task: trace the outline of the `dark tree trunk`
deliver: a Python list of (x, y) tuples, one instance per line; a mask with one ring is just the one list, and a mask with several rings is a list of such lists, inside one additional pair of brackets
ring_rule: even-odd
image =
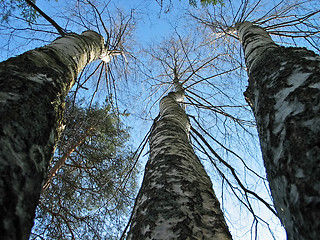
[(44, 179), (47, 173), (47, 168), (52, 155), (62, 126), (63, 106), (64, 98), (74, 83), (79, 72), (86, 64), (98, 58), (103, 48), (103, 38), (95, 32), (88, 31), (81, 35), (71, 34), (59, 39), (44, 47), (27, 52), (21, 55), (0, 63), (0, 213), (1, 219), (0, 238), (4, 240), (28, 239), (33, 223), (33, 219)]
[(189, 142), (188, 135), (190, 126), (189, 121), (184, 111), (177, 102), (182, 95), (180, 91), (177, 93), (171, 93), (160, 101), (160, 117), (153, 130), (150, 136), (150, 156), (145, 171), (144, 179), (134, 207), (132, 219), (127, 239), (138, 240), (153, 239), (157, 240), (174, 239), (191, 239), (226, 240), (231, 238), (221, 210), (220, 205), (212, 189), (212, 184), (203, 167)]
[(245, 93), (245, 97), (253, 109), (257, 124), (262, 152), (268, 178), (275, 206), (279, 216), (287, 232), (288, 239), (305, 240), (318, 239), (320, 235), (320, 223), (319, 219), (320, 213), (320, 57), (313, 52), (303, 48), (286, 48), (276, 45), (262, 28), (255, 26), (248, 22), (237, 24), (239, 36), (244, 49), (249, 78), (249, 85)]

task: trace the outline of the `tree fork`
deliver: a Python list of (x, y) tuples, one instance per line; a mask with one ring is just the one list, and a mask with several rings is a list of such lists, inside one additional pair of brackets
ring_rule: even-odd
[(204, 168), (195, 154), (193, 149), (189, 142), (189, 132), (190, 126), (188, 117), (178, 103), (183, 100), (183, 94), (180, 90), (179, 92), (171, 93), (160, 101), (160, 119), (155, 125), (150, 135), (150, 156), (145, 171), (144, 179), (134, 207), (130, 228), (127, 239), (164, 239), (196, 239), (228, 240), (232, 237), (229, 232), (222, 213), (219, 202), (212, 189), (212, 184)]
[(102, 36), (92, 31), (86, 31), (82, 35), (70, 34), (56, 40), (44, 47), (29, 51), (21, 55), (0, 63), (0, 215), (2, 216), (0, 230), (1, 240), (28, 239), (32, 227), (36, 206), (38, 202), (43, 182), (47, 173), (47, 169), (60, 133), (62, 129), (62, 122), (64, 106), (64, 99), (75, 82), (78, 74), (86, 64), (98, 58), (104, 50), (104, 40)]
[(275, 206), (282, 223), (287, 231), (288, 240), (298, 240), (317, 239), (320, 234), (320, 129), (320, 57), (313, 52), (303, 48), (287, 48), (276, 45), (265, 30), (249, 22), (237, 23), (238, 34), (244, 50), (249, 80), (249, 84), (245, 96), (253, 111), (256, 119), (262, 152), (268, 178)]

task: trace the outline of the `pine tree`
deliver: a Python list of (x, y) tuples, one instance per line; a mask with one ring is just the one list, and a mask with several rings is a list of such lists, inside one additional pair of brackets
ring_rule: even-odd
[(128, 206), (131, 205), (136, 185), (136, 171), (130, 171), (136, 163), (127, 145), (129, 135), (127, 130), (122, 123), (118, 112), (113, 110), (109, 103), (102, 105), (94, 104), (90, 107), (84, 107), (84, 101), (72, 105), (71, 99), (67, 97), (65, 116), (66, 125), (58, 144), (41, 196), (36, 214), (35, 223), (30, 239), (36, 239), (40, 236), (46, 239), (65, 239), (69, 238), (84, 239), (118, 239), (125, 221), (123, 216), (127, 214)]

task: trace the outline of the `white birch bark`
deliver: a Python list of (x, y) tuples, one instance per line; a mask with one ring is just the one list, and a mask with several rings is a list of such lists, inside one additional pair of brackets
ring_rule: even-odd
[(245, 97), (253, 109), (257, 124), (262, 152), (268, 178), (275, 206), (279, 216), (286, 230), (289, 240), (307, 240), (320, 238), (320, 223), (319, 219), (320, 213), (320, 57), (313, 52), (303, 48), (284, 48), (275, 44), (265, 30), (248, 22), (237, 24), (238, 34), (243, 46), (249, 77), (249, 85), (245, 93)]
[(150, 136), (150, 157), (145, 169), (144, 179), (134, 207), (132, 219), (127, 239), (151, 240), (188, 239), (227, 240), (232, 239), (226, 224), (218, 201), (212, 189), (212, 184), (203, 167), (193, 150), (189, 142), (188, 135), (190, 126), (189, 121), (184, 111), (177, 102), (183, 98), (183, 94), (180, 91), (175, 93), (171, 93), (160, 101), (160, 117), (153, 130)]
[(27, 52), (21, 55), (0, 63), (0, 214), (1, 218), (0, 239), (28, 239), (33, 223), (34, 214), (43, 182), (47, 174), (47, 168), (59, 135), (63, 113), (63, 100), (74, 83), (79, 72), (86, 64), (98, 58), (104, 47), (104, 39), (98, 34), (88, 30), (81, 35), (71, 34), (59, 39), (44, 47)]

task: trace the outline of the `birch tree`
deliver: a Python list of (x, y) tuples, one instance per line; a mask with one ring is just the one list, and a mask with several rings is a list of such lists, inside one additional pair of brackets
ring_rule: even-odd
[[(113, 56), (118, 55), (123, 49), (123, 42), (129, 28), (128, 26), (132, 16), (128, 18), (123, 14), (119, 17), (109, 18), (111, 26), (108, 30), (102, 19), (101, 11), (88, 1), (82, 4), (91, 9), (85, 17), (95, 15), (95, 20), (81, 18), (77, 24), (84, 29), (93, 29), (97, 31), (87, 31), (80, 35), (75, 34), (68, 30), (62, 28), (52, 19), (35, 6), (33, 8), (53, 26), (44, 25), (38, 17), (37, 23), (33, 23), (24, 28), (25, 23), (18, 27), (13, 27), (7, 35), (14, 37), (20, 37), (24, 38), (27, 31), (45, 34), (53, 34), (52, 27), (63, 36), (44, 47), (30, 51), (1, 63), (1, 157), (1, 196), (1, 213), (4, 217), (1, 226), (1, 237), (13, 239), (27, 239), (33, 224), (34, 211), (38, 202), (40, 191), (46, 177), (48, 165), (54, 151), (56, 143), (63, 128), (63, 120), (64, 99), (72, 88), (77, 82), (76, 93), (78, 88), (87, 89), (84, 85), (96, 71), (100, 70), (100, 78), (111, 73), (109, 64)], [(81, 71), (90, 63), (99, 58), (103, 61), (95, 66), (93, 72), (85, 74)], [(100, 82), (98, 78), (91, 103), (92, 104)], [(106, 35), (106, 43), (101, 35), (96, 32)], [(81, 76), (86, 78), (82, 83)], [(108, 3), (101, 7), (106, 8)], [(70, 17), (67, 21), (73, 21)], [(21, 35), (15, 35), (20, 31)], [(26, 34), (29, 40), (30, 35)]]
[(176, 77), (176, 91), (170, 93), (160, 100), (160, 112), (158, 117), (154, 124), (149, 138), (150, 150), (149, 160), (146, 166), (143, 182), (136, 201), (130, 221), (130, 229), (128, 233), (127, 239), (215, 239), (232, 239), (222, 213), (219, 202), (212, 189), (212, 184), (203, 167), (189, 142), (189, 134), (190, 124), (187, 116), (183, 108), (178, 104), (183, 102), (184, 93)]
[[(281, 1), (257, 16), (260, 1), (252, 5), (246, 0), (238, 9), (232, 19), (220, 15), (218, 10), (204, 18), (196, 18), (201, 22), (210, 27), (216, 40), (225, 38), (231, 46), (230, 36), (241, 41), (243, 49), (250, 84), (244, 94), (255, 115), (260, 142), (268, 179), (277, 213), (286, 229), (288, 239), (315, 239), (319, 234), (319, 224), (317, 220), (319, 213), (318, 207), (320, 198), (319, 177), (319, 149), (318, 145), (319, 125), (318, 109), (319, 101), (319, 84), (320, 58), (315, 53), (304, 48), (292, 47), (287, 48), (276, 45), (265, 30), (269, 30), (278, 41), (284, 38), (291, 40), (292, 45), (296, 45), (295, 39), (303, 39), (305, 44), (318, 51), (317, 43), (319, 39), (319, 28), (316, 24), (316, 15), (320, 12), (317, 8), (301, 13), (302, 8), (307, 9), (307, 4)], [(264, 25), (265, 29), (257, 26), (252, 23)], [(236, 26), (237, 32), (234, 32)]]
[(249, 85), (246, 91), (245, 96), (255, 115), (259, 134), (261, 147), (270, 186), (276, 209), (283, 224), (286, 228), (288, 239), (316, 239), (320, 232), (320, 224), (318, 220), (320, 199), (320, 157), (320, 149), (319, 145), (320, 127), (319, 109), (320, 99), (320, 57), (313, 52), (303, 48), (284, 48), (274, 43), (267, 32), (249, 22), (242, 22), (237, 25), (238, 34), (244, 51), (249, 79)]
[[(227, 81), (220, 82), (220, 77), (225, 75), (229, 76), (230, 70), (222, 67), (228, 56), (223, 54), (219, 55), (212, 51), (209, 53), (198, 37), (193, 38), (189, 31), (179, 31), (175, 29), (171, 35), (159, 44), (154, 43), (146, 51), (152, 60), (145, 65), (150, 66), (150, 71), (143, 71), (151, 87), (147, 89), (153, 99), (163, 96), (174, 84), (176, 78), (174, 76), (178, 75), (181, 83), (185, 84), (183, 105), (187, 107), (190, 119), (194, 125), (191, 129), (192, 145), (201, 157), (201, 161), (206, 167), (214, 183), (214, 189), (218, 189), (218, 197), (221, 202), (221, 207), (226, 214), (227, 222), (232, 226), (238, 221), (241, 226), (239, 231), (247, 232), (247, 234), (257, 235), (258, 229), (262, 226), (268, 226), (268, 222), (263, 221), (266, 214), (261, 216), (258, 208), (266, 208), (274, 214), (275, 212), (265, 195), (259, 196), (261, 193), (260, 188), (265, 180), (259, 171), (251, 169), (250, 161), (244, 162), (250, 158), (246, 155), (242, 158), (237, 154), (235, 149), (230, 150), (228, 146), (228, 133), (240, 132), (242, 128), (249, 132), (251, 125), (249, 113), (244, 116), (238, 115), (238, 110), (247, 111), (246, 107), (232, 97), (234, 90), (229, 91)], [(247, 180), (248, 176), (255, 178), (255, 183), (261, 184), (253, 189)], [(244, 224), (239, 213), (241, 207), (246, 219)], [(230, 230), (235, 234), (235, 239), (241, 234), (230, 226)], [(243, 145), (243, 139), (232, 137), (232, 139), (239, 141), (239, 145)], [(154, 101), (150, 99), (149, 108), (154, 108)], [(150, 162), (152, 156), (152, 142), (150, 142)], [(145, 178), (154, 179), (146, 173)], [(151, 171), (147, 163), (146, 172)], [(237, 168), (244, 168), (244, 174)], [(148, 224), (149, 219), (145, 219), (144, 224)], [(255, 204), (261, 200), (262, 205)], [(237, 146), (236, 142), (232, 142), (233, 146)], [(151, 141), (157, 141), (155, 136)], [(161, 199), (154, 199), (155, 203)], [(145, 191), (143, 186), (141, 191)], [(230, 214), (234, 210), (234, 215)], [(139, 194), (138, 199), (142, 198)], [(131, 227), (135, 224), (131, 223)]]
[(64, 99), (75, 82), (78, 74), (86, 64), (99, 58), (104, 51), (104, 41), (102, 36), (92, 31), (87, 31), (81, 35), (69, 34), (63, 38), (59, 38), (47, 46), (27, 52), (19, 56), (8, 59), (0, 64), (1, 84), (0, 144), (1, 148), (0, 153), (0, 170), (1, 180), (0, 185), (1, 203), (1, 236), (5, 239), (27, 239), (33, 224), (34, 213), (39, 197), (43, 181), (46, 176), (48, 165), (53, 153), (56, 142), (63, 127), (62, 120)]
[[(236, 95), (241, 95), (241, 90), (235, 82), (244, 76), (239, 69), (244, 69), (242, 62), (237, 58), (229, 57), (236, 55), (234, 51), (238, 49), (239, 57), (242, 52), (233, 43), (237, 42), (237, 35), (234, 31), (235, 22), (244, 22), (252, 14), (259, 11), (250, 11), (248, 1), (241, 1), (248, 11), (238, 11), (234, 6), (222, 13), (220, 24), (210, 24), (211, 34), (214, 29), (214, 34), (209, 35), (212, 46), (214, 42), (225, 48), (221, 55), (225, 55), (211, 64), (210, 59), (214, 59), (212, 51), (210, 57), (202, 61), (197, 57), (207, 56), (197, 45), (199, 53), (195, 59), (184, 45), (179, 51), (185, 54), (180, 58), (180, 62), (188, 65), (187, 69), (180, 64), (177, 65), (180, 70), (179, 78), (183, 84), (186, 98), (185, 104), (188, 105), (188, 112), (193, 125), (193, 129), (190, 134), (193, 138), (193, 146), (202, 162), (206, 160), (212, 164), (214, 180), (221, 179), (218, 183), (212, 182), (216, 185), (221, 185), (222, 193), (216, 195), (221, 199), (221, 209), (226, 210), (225, 201), (232, 195), (239, 201), (234, 206), (237, 215), (243, 215), (238, 213), (239, 207), (239, 202), (251, 213), (254, 219), (252, 223), (252, 236), (258, 229), (258, 223), (264, 222), (268, 228), (269, 220), (262, 219), (256, 212), (254, 199), (259, 199), (267, 209), (274, 212), (272, 204), (268, 203), (267, 197), (260, 197), (256, 194), (257, 190), (266, 181), (263, 174), (251, 169), (248, 163), (250, 152), (245, 149), (238, 149), (240, 144), (236, 145), (228, 140), (235, 136), (240, 136), (247, 132), (254, 135), (249, 129), (253, 129), (252, 117), (245, 103), (237, 100)], [(87, 1), (76, 1), (78, 5), (70, 7), (69, 14), (74, 14), (75, 18), (62, 16), (64, 26), (76, 26), (82, 29), (93, 29), (106, 35), (108, 54), (103, 59), (110, 59), (112, 54), (117, 55), (125, 62), (123, 42), (127, 42), (122, 37), (128, 26), (127, 24), (120, 25), (121, 32), (110, 31), (110, 26), (119, 26), (114, 18), (110, 18), (108, 28), (104, 25), (107, 21), (102, 20), (103, 13), (108, 12), (106, 6), (102, 4), (99, 11), (96, 5)], [(109, 85), (107, 91), (115, 89), (119, 78), (114, 76), (110, 69), (111, 63), (102, 63), (91, 72), (83, 72), (75, 85), (76, 92), (91, 90), (93, 99), (100, 83), (105, 80)], [(158, 92), (157, 97), (165, 95), (172, 85), (168, 72), (172, 70), (169, 65), (167, 73), (163, 75), (167, 80), (160, 79), (156, 85)], [(87, 80), (92, 75), (99, 75), (95, 85), (88, 87)], [(254, 23), (260, 23), (270, 31), (277, 32), (275, 27), (263, 25), (263, 19)], [(211, 72), (206, 74), (199, 73), (204, 67), (211, 67)], [(38, 24), (38, 27), (45, 33), (50, 31), (47, 26)], [(14, 35), (22, 28), (18, 25), (8, 36)], [(241, 14), (238, 16), (228, 18), (228, 13)], [(241, 144), (247, 147), (247, 139), (242, 139)], [(295, 23), (300, 21), (306, 23), (300, 16)], [(30, 36), (24, 35), (23, 39), (30, 40)], [(226, 214), (226, 219), (235, 218)], [(170, 55), (175, 60), (176, 54)], [(132, 90), (138, 89), (136, 84)], [(225, 74), (221, 75), (227, 71), (231, 74)], [(24, 33), (27, 28), (21, 29)], [(252, 177), (253, 181), (246, 180)], [(283, 32), (278, 32), (280, 37)], [(227, 96), (222, 100), (221, 96)], [(130, 98), (131, 102), (137, 103)], [(227, 7), (230, 2), (226, 2)], [(316, 46), (315, 42), (310, 42)], [(163, 65), (167, 66), (163, 60)], [(38, 38), (42, 39), (37, 33)], [(120, 62), (115, 61), (116, 65)]]

